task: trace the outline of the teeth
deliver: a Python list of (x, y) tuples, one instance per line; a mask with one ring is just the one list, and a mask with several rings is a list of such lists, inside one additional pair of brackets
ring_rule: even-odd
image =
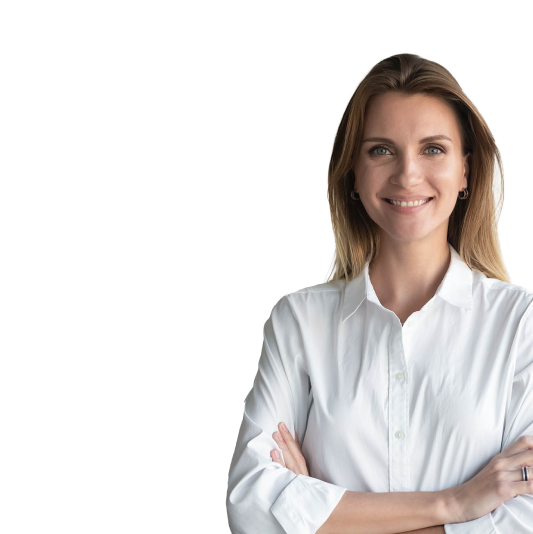
[(423, 204), (429, 201), (431, 199), (427, 199), (425, 200), (415, 201), (411, 201), (407, 202), (403, 201), (390, 200), (391, 203), (395, 205), (402, 206), (418, 206)]

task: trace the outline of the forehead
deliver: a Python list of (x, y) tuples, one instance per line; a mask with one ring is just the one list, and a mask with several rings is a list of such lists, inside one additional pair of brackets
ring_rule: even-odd
[(419, 94), (408, 96), (402, 94), (390, 92), (376, 96), (367, 107), (365, 115), (364, 136), (391, 136), (412, 135), (421, 137), (439, 134), (448, 135), (452, 138), (459, 138), (459, 129), (454, 111), (446, 101), (437, 97)]

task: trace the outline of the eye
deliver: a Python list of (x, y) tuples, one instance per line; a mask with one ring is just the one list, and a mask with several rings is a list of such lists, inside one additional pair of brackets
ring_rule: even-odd
[(386, 155), (384, 154), (375, 154), (374, 151), (379, 149), (388, 150), (388, 149), (382, 146), (377, 146), (375, 147), (374, 147), (369, 150), (369, 154), (372, 155), (379, 155), (377, 156)]
[[(387, 151), (389, 150), (386, 147), (382, 146), (375, 146), (369, 150), (369, 154), (372, 155), (381, 156), (386, 155), (388, 154), (380, 153), (375, 153), (376, 150), (381, 149)], [(426, 149), (427, 150), (432, 149), (436, 149), (440, 152), (435, 152), (428, 154), (435, 156), (445, 152), (441, 147), (437, 146), (431, 146)]]

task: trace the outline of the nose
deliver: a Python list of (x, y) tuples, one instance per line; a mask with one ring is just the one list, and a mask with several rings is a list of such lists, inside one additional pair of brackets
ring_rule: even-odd
[(405, 153), (399, 157), (397, 167), (392, 172), (390, 182), (405, 190), (411, 189), (420, 183), (424, 180), (424, 169), (422, 163), (416, 153)]

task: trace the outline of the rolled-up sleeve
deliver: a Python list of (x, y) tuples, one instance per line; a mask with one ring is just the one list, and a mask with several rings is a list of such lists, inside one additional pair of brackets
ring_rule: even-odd
[[(533, 435), (533, 303), (531, 303), (523, 314), (515, 337), (516, 349), (516, 361), (510, 400), (506, 412), (504, 433), (500, 452), (524, 435)], [(468, 522), (448, 524), (444, 526), (446, 534), (533, 534), (533, 494), (521, 494), (504, 502), (493, 511), (477, 519)], [(531, 468), (530, 477), (533, 472)]]
[(273, 534), (277, 533), (300, 534), (315, 533), (327, 519), (347, 489), (309, 476), (298, 475), (270, 459), (270, 451), (279, 448), (272, 436), (281, 421), (285, 422), (293, 437), (296, 429), (300, 440), (305, 434), (311, 389), (301, 330), (290, 301), (290, 295), (286, 295), (277, 302), (264, 326), (264, 338), (256, 376), (252, 387), (245, 400), (243, 418), (229, 471), (226, 504), (230, 531), (235, 534)]

